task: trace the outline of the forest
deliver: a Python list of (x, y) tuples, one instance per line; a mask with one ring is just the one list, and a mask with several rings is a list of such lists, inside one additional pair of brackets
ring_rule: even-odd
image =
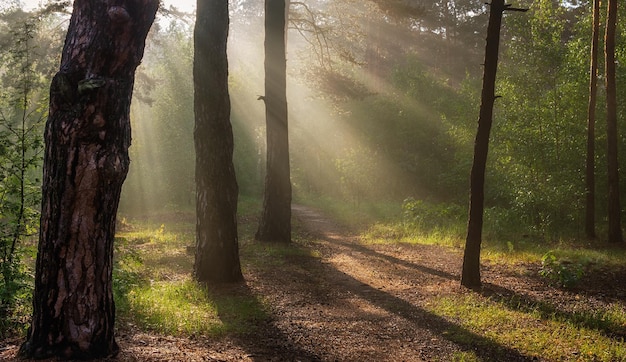
[(626, 245), (621, 234), (626, 196), (626, 82), (626, 6), (617, 0), (372, 0), (203, 0), (171, 3), (156, 0), (38, 1), (6, 0), (0, 6), (0, 360), (65, 359), (153, 361), (626, 361)]

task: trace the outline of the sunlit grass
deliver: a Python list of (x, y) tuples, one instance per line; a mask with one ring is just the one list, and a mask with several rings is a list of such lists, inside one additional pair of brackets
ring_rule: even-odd
[(462, 351), (460, 352), (455, 352), (451, 357), (451, 362), (479, 362), (482, 360), (472, 351)]
[(232, 295), (222, 295), (210, 292), (190, 279), (176, 281), (161, 281), (130, 290), (125, 296), (127, 300), (127, 316), (132, 316), (132, 322), (145, 329), (172, 335), (183, 335), (187, 336), (200, 335), (218, 336), (227, 333), (241, 333), (250, 332), (250, 328), (257, 320), (265, 318), (265, 313), (261, 304), (252, 297)]
[(368, 243), (375, 244), (398, 243), (414, 244), (435, 245), (444, 246), (454, 248), (458, 248), (463, 245), (464, 240), (458, 230), (439, 228), (424, 231), (414, 228), (410, 229), (398, 222), (392, 223), (376, 223), (371, 226), (361, 234), (362, 240)]
[[(552, 360), (611, 361), (626, 360), (626, 346), (623, 342), (623, 338), (610, 337), (611, 330), (606, 328), (608, 325), (617, 326), (626, 326), (626, 312), (618, 307), (575, 314), (553, 312), (547, 314), (544, 305), (514, 307), (514, 304), (496, 300), (476, 294), (469, 294), (463, 297), (442, 297), (431, 300), (428, 307), (431, 312), (447, 318), (469, 331), (487, 337), (496, 343), (516, 349), (528, 356)], [(449, 331), (451, 339), (455, 338), (454, 331)]]
[(136, 326), (142, 329), (169, 335), (184, 336), (204, 335), (209, 336), (219, 336), (230, 333), (252, 333), (259, 320), (267, 318), (265, 306), (254, 296), (244, 291), (208, 289), (192, 280), (193, 257), (186, 249), (194, 244), (194, 224), (185, 220), (178, 220), (172, 223), (162, 224), (146, 221), (136, 221), (128, 224), (125, 231), (119, 232), (116, 241), (116, 261), (114, 271), (114, 293), (116, 301), (118, 319), (123, 325)]
[[(485, 225), (483, 235), (481, 257), (484, 261), (509, 264), (522, 263), (540, 263), (545, 254), (549, 252), (555, 255), (559, 261), (563, 261), (580, 265), (585, 268), (609, 268), (622, 266), (626, 255), (626, 248), (601, 242), (591, 242), (585, 239), (572, 237), (568, 238), (564, 237), (550, 239), (543, 236), (525, 232), (523, 228), (517, 225), (508, 228), (506, 224), (494, 223), (498, 225)], [(374, 222), (362, 229), (360, 233), (362, 241), (372, 244), (392, 244), (396, 243), (437, 245), (457, 249), (464, 249), (467, 228), (467, 220), (460, 218), (456, 215), (448, 219), (438, 219), (434, 222), (412, 223), (402, 219), (397, 212), (392, 211), (380, 222)], [(347, 208), (336, 202), (339, 206), (330, 207), (333, 213), (343, 209), (348, 214)], [(394, 209), (386, 202), (382, 208), (372, 208), (380, 211)], [(373, 214), (362, 218), (366, 220), (375, 220), (379, 215)], [(338, 218), (339, 222), (349, 221), (350, 215)], [(396, 209), (400, 209), (402, 205), (396, 204)]]
[(219, 334), (226, 328), (218, 316), (218, 312), (216, 307), (201, 288), (190, 280), (172, 282), (163, 281), (153, 283), (147, 286), (131, 289), (125, 296), (128, 300), (128, 314), (133, 316), (133, 321), (143, 328), (169, 334), (178, 335)]

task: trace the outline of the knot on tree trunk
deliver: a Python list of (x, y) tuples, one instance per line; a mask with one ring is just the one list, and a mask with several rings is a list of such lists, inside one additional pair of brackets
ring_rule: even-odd
[(112, 23), (119, 25), (126, 23), (130, 21), (130, 16), (128, 12), (124, 7), (120, 6), (113, 6), (109, 8), (107, 12), (110, 19)]

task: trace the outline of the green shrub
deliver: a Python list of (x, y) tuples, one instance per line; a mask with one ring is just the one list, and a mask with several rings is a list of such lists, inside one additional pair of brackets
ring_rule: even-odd
[(555, 256), (553, 252), (550, 251), (542, 256), (542, 266), (539, 272), (541, 276), (549, 279), (561, 286), (566, 288), (570, 288), (576, 285), (584, 275), (584, 266), (578, 263), (573, 263), (566, 260), (560, 260)]
[(466, 223), (467, 217), (467, 210), (459, 205), (451, 203), (429, 203), (422, 200), (417, 200), (413, 198), (406, 198), (402, 204), (403, 216), (403, 224), (409, 228), (417, 228), (426, 231), (431, 231), (438, 228), (455, 226)]

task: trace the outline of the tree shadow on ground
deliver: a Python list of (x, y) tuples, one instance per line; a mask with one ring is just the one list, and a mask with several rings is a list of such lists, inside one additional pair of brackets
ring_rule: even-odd
[[(282, 267), (289, 272), (293, 283), (300, 283), (304, 286), (291, 287), (285, 283), (283, 293), (306, 292), (304, 287), (314, 287), (318, 285), (331, 286), (342, 293), (355, 296), (376, 307), (402, 319), (409, 325), (412, 331), (425, 330), (428, 337), (434, 335), (454, 345), (457, 350), (473, 353), (481, 361), (534, 361), (532, 357), (525, 356), (516, 350), (502, 345), (491, 339), (477, 334), (455, 323), (430, 312), (419, 306), (361, 281), (319, 258), (302, 253), (285, 259), (288, 264)], [(440, 278), (451, 279), (459, 279), (454, 275), (428, 267), (412, 263), (370, 250), (361, 245), (340, 241), (333, 238), (325, 238), (325, 241), (353, 249), (367, 257), (372, 257), (382, 258), (389, 262), (398, 263), (411, 268), (417, 273), (428, 273)], [(328, 293), (323, 292), (318, 296), (316, 291), (307, 296), (309, 305), (324, 305), (334, 302)], [(283, 339), (284, 333), (279, 330), (273, 330), (279, 337), (270, 339), (275, 341)], [(416, 349), (414, 357), (418, 358), (420, 351)], [(431, 341), (430, 337), (425, 343), (441, 343)], [(362, 311), (360, 315), (365, 316), (368, 312)], [(298, 348), (292, 348), (297, 354)], [(310, 353), (304, 359), (311, 357)], [(295, 248), (304, 246), (294, 245)], [(326, 355), (322, 360), (327, 360)]]
[(603, 316), (596, 313), (599, 311), (587, 311), (573, 312), (561, 310), (558, 306), (552, 303), (536, 299), (495, 284), (485, 283), (481, 291), (482, 295), (489, 298), (510, 310), (528, 313), (537, 313), (543, 320), (563, 320), (577, 327), (581, 327), (599, 331), (609, 338), (613, 338), (617, 340), (621, 340), (626, 338), (626, 327), (620, 323), (612, 319), (603, 318)]
[[(267, 361), (271, 360), (282, 361), (321, 361), (322, 359), (310, 351), (301, 348), (295, 344), (291, 340), (275, 323), (275, 317), (268, 312), (258, 296), (254, 294), (245, 282), (237, 285), (228, 285), (220, 286), (209, 292), (245, 301), (234, 305), (228, 302), (228, 298), (214, 298), (220, 320), (232, 330), (240, 330), (245, 332), (235, 334), (235, 339), (238, 345), (247, 351), (249, 357), (256, 361)], [(242, 320), (242, 313), (248, 315), (245, 319), (246, 326), (241, 326)]]
[[(412, 323), (418, 328), (424, 328), (455, 344), (463, 351), (472, 352), (480, 359), (486, 361), (532, 361), (533, 357), (528, 357), (513, 349), (499, 344), (491, 339), (472, 332), (463, 327), (396, 296), (367, 284), (327, 264), (323, 264), (326, 278), (333, 280), (342, 279), (341, 287), (379, 307)], [(328, 239), (326, 240), (358, 251), (366, 256), (381, 258), (389, 262), (400, 264), (421, 273), (427, 273), (439, 277), (451, 280), (458, 280), (458, 277), (448, 273), (413, 263), (371, 250), (361, 245)]]
[(406, 268), (415, 270), (415, 271), (450, 280), (460, 280), (460, 275), (455, 275), (445, 271), (418, 264), (373, 250), (361, 244), (342, 241), (336, 238), (326, 239), (326, 240), (338, 245), (351, 249), (360, 253), (367, 258), (376, 258), (392, 264), (400, 265)]

